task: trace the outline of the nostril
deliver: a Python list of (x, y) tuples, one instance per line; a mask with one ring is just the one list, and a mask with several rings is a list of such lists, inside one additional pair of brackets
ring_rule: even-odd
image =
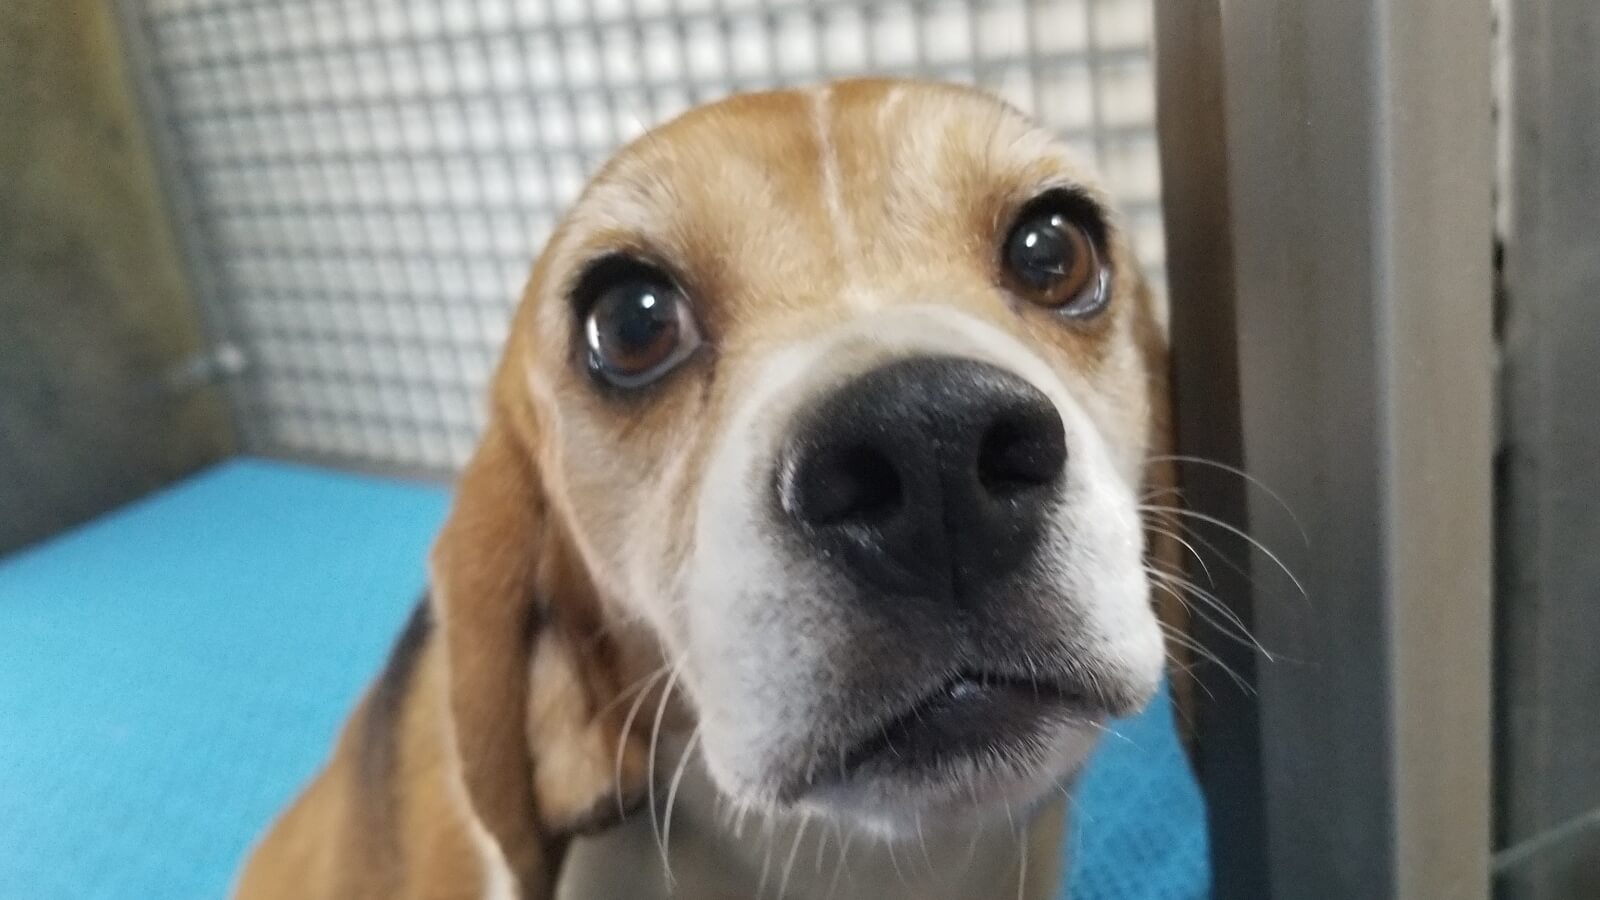
[(979, 481), (990, 494), (1004, 494), (1054, 483), (1064, 469), (1067, 455), (1063, 425), (1055, 410), (1046, 403), (1024, 409), (1006, 411), (993, 422), (981, 439), (977, 464)]
[(804, 462), (796, 477), (792, 492), (791, 512), (803, 521), (814, 526), (826, 526), (852, 521), (876, 521), (887, 517), (903, 504), (903, 486), (894, 466), (884, 453), (866, 445), (850, 445), (819, 451)]
[(795, 541), (795, 549), (849, 577), (870, 595), (966, 603), (988, 597), (1037, 558), (1056, 503), (1068, 456), (1062, 415), (1047, 395), (1019, 375), (990, 364), (954, 357), (931, 356), (902, 359), (853, 377), (797, 415), (780, 446), (768, 487), (772, 509)]

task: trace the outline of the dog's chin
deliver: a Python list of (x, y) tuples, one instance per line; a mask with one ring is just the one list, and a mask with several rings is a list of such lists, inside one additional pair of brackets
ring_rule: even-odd
[(932, 766), (916, 762), (905, 766), (891, 759), (878, 760), (874, 764), (805, 793), (794, 801), (795, 810), (840, 821), (888, 838), (909, 836), (931, 828), (969, 826), (1001, 819), (1023, 821), (1034, 806), (1066, 787), (1090, 755), (1100, 733), (1093, 722), (1060, 723), (1038, 730), (1038, 745), (1023, 747), (999, 747), (972, 753), (951, 754)]
[(1092, 750), (1110, 712), (1084, 695), (1027, 680), (958, 676), (937, 686), (915, 703), (887, 713), (808, 754), (813, 761), (802, 770), (774, 776), (768, 799), (777, 808), (836, 820), (886, 836), (909, 834), (937, 825), (968, 824), (997, 817), (1023, 815), (1037, 802), (1063, 786), (1079, 769)]

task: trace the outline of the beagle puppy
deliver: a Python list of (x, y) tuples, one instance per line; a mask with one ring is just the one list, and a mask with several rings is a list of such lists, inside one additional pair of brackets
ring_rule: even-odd
[(633, 142), (601, 168), (551, 238), (533, 270), (492, 387), (490, 420), (431, 557), (430, 591), (319, 775), (255, 849), (236, 891), (243, 900), (398, 898), (964, 898), (1054, 896), (1064, 785), (1114, 717), (1139, 710), (1157, 690), (1166, 663), (1140, 495), (1165, 481), (1165, 344), (1153, 295), (1098, 181), (1049, 131), (971, 88), (865, 79), (736, 97), (692, 111)]

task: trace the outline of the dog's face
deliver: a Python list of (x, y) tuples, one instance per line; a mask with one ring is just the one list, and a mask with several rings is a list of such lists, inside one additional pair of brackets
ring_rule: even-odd
[(517, 321), (516, 366), (540, 429), (536, 463), (551, 503), (612, 614), (643, 624), (662, 644), (698, 722), (704, 756), (717, 786), (736, 802), (823, 811), (890, 828), (940, 810), (1025, 802), (1045, 792), (1083, 759), (1107, 716), (1137, 709), (1155, 692), (1165, 659), (1145, 569), (1139, 497), (1150, 419), (1151, 301), (1101, 190), (1053, 137), (1000, 103), (964, 88), (856, 81), (820, 89), (740, 97), (693, 112), (632, 144), (599, 172), (546, 248)]

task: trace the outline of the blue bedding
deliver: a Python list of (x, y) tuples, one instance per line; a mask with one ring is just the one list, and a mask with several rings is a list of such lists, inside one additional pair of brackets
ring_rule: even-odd
[[(251, 841), (320, 763), (352, 703), (376, 672), (423, 585), (425, 551), (446, 510), (448, 494), (440, 488), (257, 460), (238, 460), (217, 467), (165, 491), (0, 563), (0, 900), (185, 900), (222, 897)], [(1078, 787), (1070, 842), (1070, 895), (1077, 900), (1198, 900), (1209, 895), (1201, 799), (1178, 745), (1165, 698), (1143, 716), (1117, 725)]]

